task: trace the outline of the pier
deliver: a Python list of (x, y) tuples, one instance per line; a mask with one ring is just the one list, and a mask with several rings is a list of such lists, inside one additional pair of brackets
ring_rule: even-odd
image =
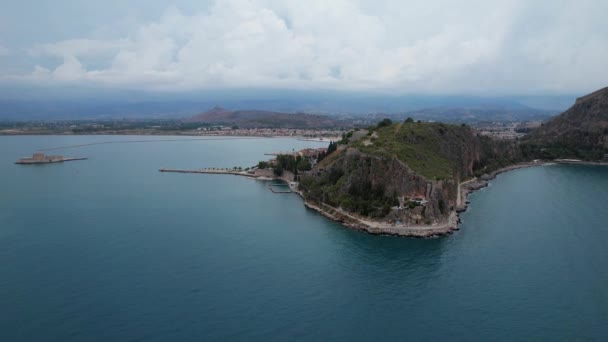
[(244, 176), (252, 178), (258, 178), (252, 173), (245, 171), (233, 169), (216, 169), (212, 168), (202, 169), (195, 169), (191, 170), (187, 169), (169, 169), (163, 168), (158, 170), (160, 172), (179, 173), (187, 173), (210, 174), (222, 174), (237, 175)]
[[(271, 170), (262, 169), (258, 169), (246, 171), (235, 169), (208, 168), (198, 169), (173, 169), (163, 168), (158, 170), (159, 172), (168, 173), (180, 173), (203, 174), (214, 174), (231, 175), (242, 176), (253, 179), (262, 180), (273, 180), (277, 179), (285, 182), (284, 184), (276, 183), (268, 185), (268, 189), (272, 192), (278, 194), (294, 193), (297, 188), (297, 183), (288, 181), (293, 177), (293, 173), (286, 171), (282, 177), (277, 177), (273, 175)], [(275, 189), (277, 188), (283, 188), (281, 189)]]

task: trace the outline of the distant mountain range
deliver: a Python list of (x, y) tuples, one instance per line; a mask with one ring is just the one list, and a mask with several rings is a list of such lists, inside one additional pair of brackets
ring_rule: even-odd
[(54, 120), (77, 119), (175, 119), (188, 118), (207, 109), (218, 105), (234, 111), (264, 111), (284, 113), (305, 113), (329, 115), (367, 117), (371, 115), (414, 115), (422, 119), (443, 120), (453, 114), (457, 117), (474, 115), (475, 120), (493, 120), (497, 118), (510, 117), (518, 119), (538, 115), (550, 116), (564, 110), (574, 102), (575, 96), (517, 96), (506, 97), (419, 95), (403, 95), (357, 92), (285, 90), (269, 89), (261, 90), (239, 89), (212, 90), (178, 93), (157, 93), (103, 89), (32, 89), (28, 88), (10, 89), (0, 87), (0, 120)]
[(300, 113), (293, 114), (258, 110), (240, 110), (232, 111), (219, 107), (215, 107), (210, 110), (194, 116), (186, 121), (213, 124), (218, 124), (234, 126), (241, 128), (297, 128), (306, 129), (323, 128), (327, 129), (352, 126), (351, 122), (341, 122), (329, 116)]

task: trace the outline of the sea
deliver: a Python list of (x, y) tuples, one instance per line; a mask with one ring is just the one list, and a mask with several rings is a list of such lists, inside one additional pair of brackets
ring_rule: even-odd
[[(486, 188), (472, 194), (469, 210), (462, 214), (462, 229), (446, 237), (423, 239), (372, 235), (343, 227), (306, 208), (296, 194), (275, 194), (268, 189), (272, 182), (225, 175), (160, 173), (159, 168), (247, 167), (270, 158), (266, 153), (287, 152), (307, 147), (325, 147), (324, 143), (285, 138), (255, 139), (119, 136), (0, 136), (0, 341), (502, 341), (608, 341), (608, 166), (554, 165), (522, 169), (501, 174)], [(58, 147), (45, 153), (90, 159), (47, 165), (14, 165), (16, 160), (37, 150)]]

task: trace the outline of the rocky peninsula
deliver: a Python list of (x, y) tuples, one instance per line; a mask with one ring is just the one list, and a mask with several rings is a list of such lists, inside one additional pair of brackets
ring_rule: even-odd
[(544, 165), (548, 162), (605, 165), (608, 161), (608, 87), (578, 99), (570, 109), (545, 123), (521, 140), (497, 140), (480, 134), (465, 125), (415, 122), (411, 118), (396, 124), (387, 119), (368, 129), (350, 132), (338, 143), (338, 147), (315, 165), (312, 170), (300, 176), (300, 192), (307, 206), (350, 227), (372, 233), (426, 237), (451, 233), (458, 228), (458, 213), (466, 211), (469, 193), (487, 186), (498, 174), (520, 168)]
[(451, 234), (455, 231), (459, 230), (460, 218), (460, 213), (466, 211), (470, 202), (468, 199), (469, 195), (476, 191), (488, 186), (490, 181), (496, 178), (497, 175), (506, 172), (523, 168), (541, 166), (553, 164), (554, 163), (539, 162), (522, 163), (502, 168), (478, 178), (477, 177), (459, 184), (459, 196), (455, 210), (450, 212), (445, 222), (430, 224), (409, 225), (385, 222), (377, 220), (371, 220), (335, 207), (325, 204), (315, 204), (308, 202), (304, 196), (300, 191), (296, 191), (303, 199), (306, 207), (317, 212), (330, 219), (340, 223), (346, 227), (357, 230), (361, 230), (373, 234), (415, 237), (436, 237)]
[(462, 193), (463, 188), (468, 191), (473, 180), (507, 166), (516, 164), (516, 156), (506, 141), (495, 141), (476, 135), (474, 130), (467, 126), (436, 123), (424, 123), (407, 120), (401, 123), (381, 122), (377, 127), (351, 132), (339, 142), (337, 148), (315, 164), (311, 170), (300, 175), (299, 190), (308, 207), (319, 212), (352, 228), (366, 231), (370, 233), (425, 237), (448, 234), (458, 229), (458, 211), (466, 206), (466, 193)]
[[(196, 173), (227, 173), (262, 179), (281, 179), (287, 182), (292, 190), (302, 197), (306, 207), (348, 227), (374, 234), (422, 237), (430, 237), (449, 234), (458, 229), (460, 213), (466, 210), (469, 202), (468, 197), (472, 192), (483, 188), (500, 173), (522, 168), (546, 165), (550, 163), (589, 163), (605, 165), (608, 160), (608, 88), (579, 99), (570, 110), (555, 118), (523, 140), (497, 140), (480, 134), (468, 126), (429, 122), (416, 122), (410, 118), (397, 124), (387, 119), (367, 129), (356, 129), (345, 134), (340, 141), (331, 142), (327, 150), (276, 156), (274, 161), (262, 162), (254, 169), (225, 171), (203, 170)], [(579, 136), (591, 137), (577, 145), (575, 138)]]

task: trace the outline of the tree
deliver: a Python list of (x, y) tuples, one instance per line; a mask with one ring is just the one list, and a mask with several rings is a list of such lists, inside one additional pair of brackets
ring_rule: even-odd
[(311, 170), (312, 166), (308, 158), (301, 158), (299, 162), (297, 164), (297, 170), (302, 171), (307, 171)]
[(388, 118), (386, 118), (384, 119), (378, 123), (377, 127), (379, 128), (387, 126), (390, 126), (392, 124), (392, 120)]
[(325, 153), (321, 152), (317, 154), (316, 162), (318, 163), (325, 157)]
[(326, 155), (328, 155), (337, 150), (337, 143), (331, 142), (330, 143), (327, 150)]
[(326, 156), (337, 150), (338, 143), (335, 143), (331, 141), (330, 142), (326, 152), (320, 152), (317, 156), (317, 160), (316, 158), (317, 163), (321, 162)]
[(292, 171), (295, 169), (296, 165), (296, 159), (297, 158), (292, 155), (286, 154), (281, 154), (276, 156), (276, 164), (286, 170), (290, 170)]
[(410, 117), (408, 117), (405, 121), (405, 123), (414, 123), (414, 120)]

